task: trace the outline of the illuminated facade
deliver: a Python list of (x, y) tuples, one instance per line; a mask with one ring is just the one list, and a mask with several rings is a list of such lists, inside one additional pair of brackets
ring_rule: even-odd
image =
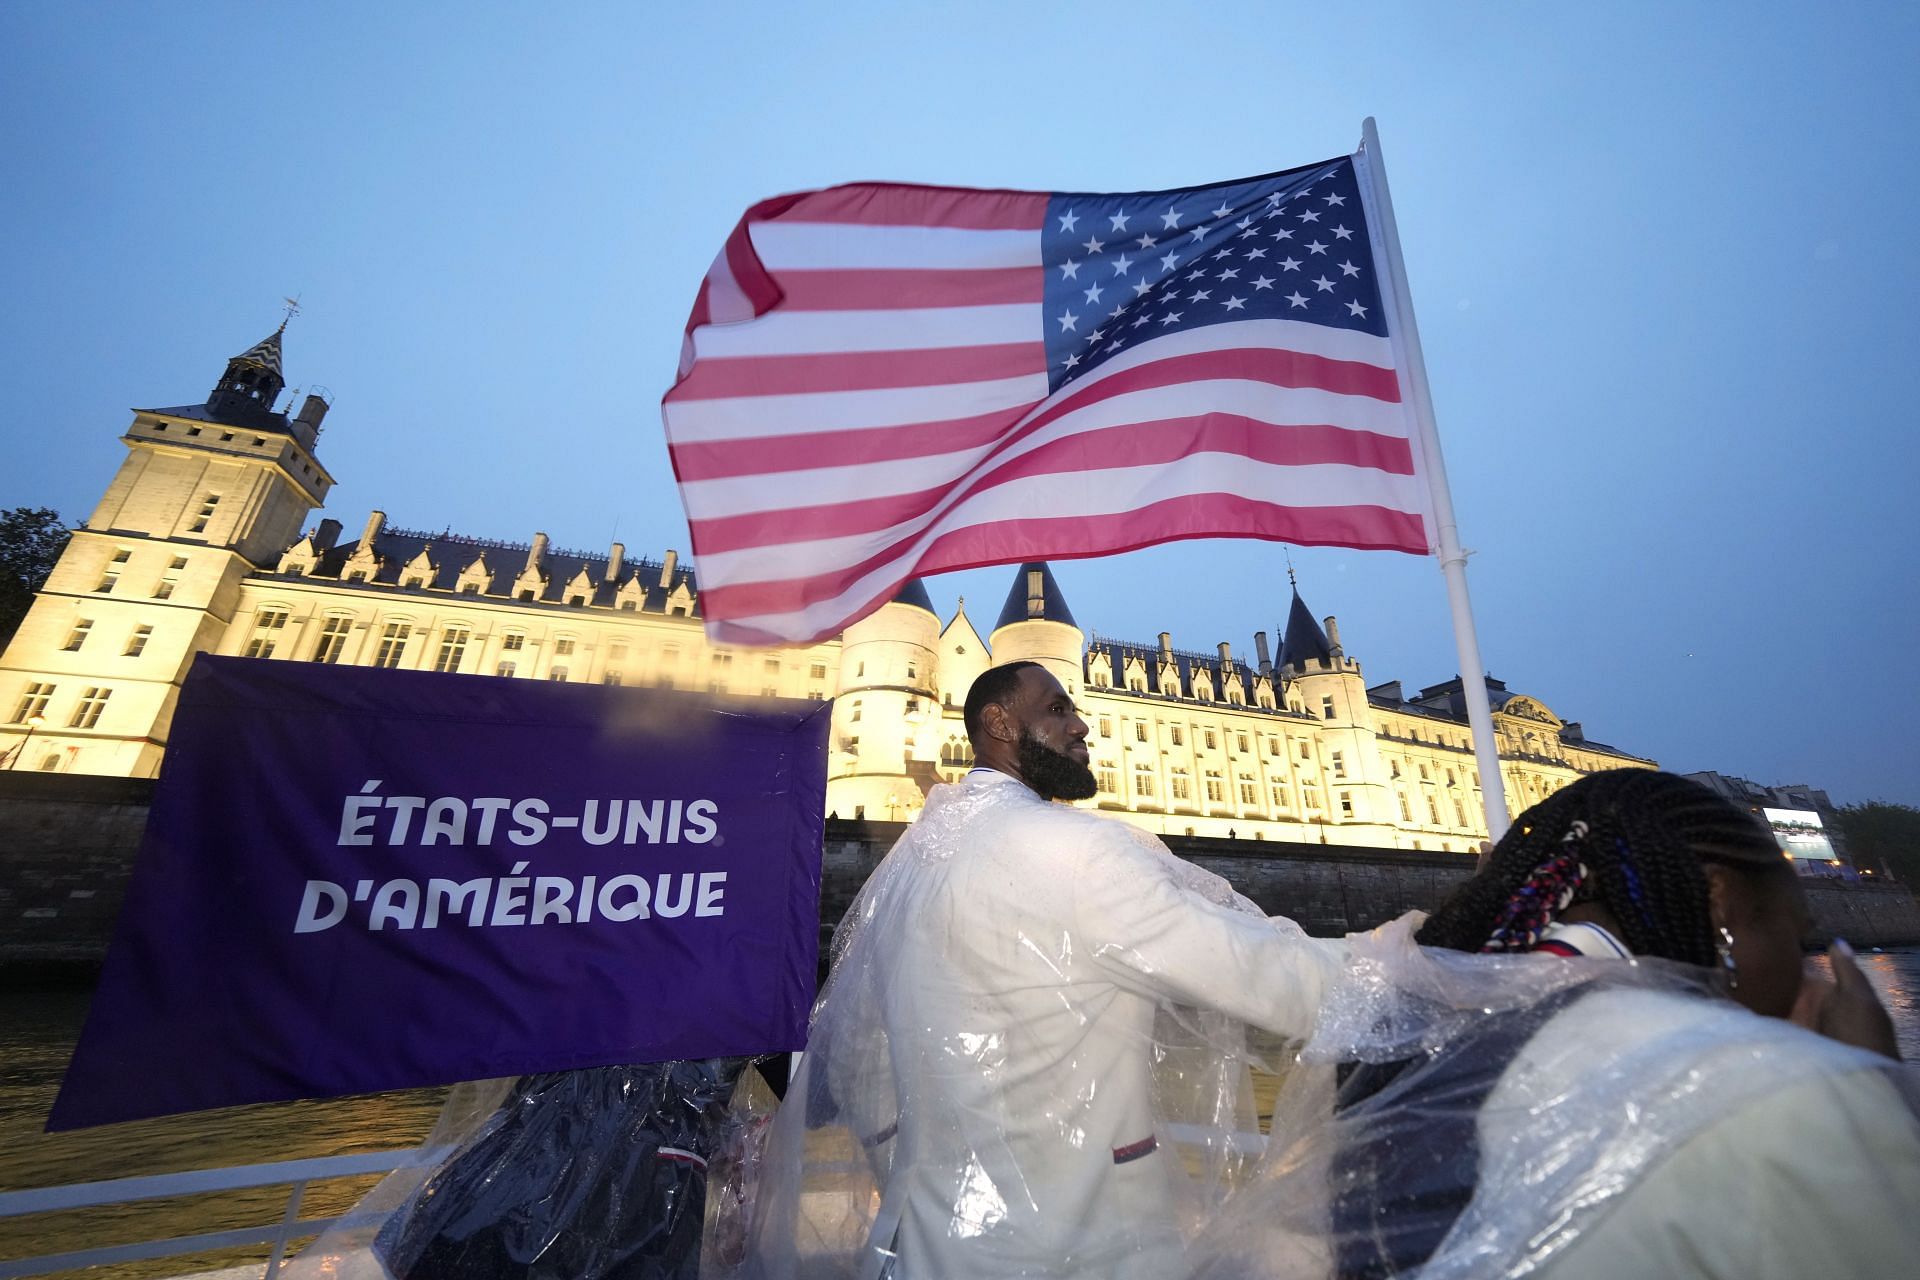
[[(1048, 566), (1023, 565), (991, 632), (983, 639), (962, 606), (943, 625), (919, 583), (833, 641), (773, 651), (712, 645), (704, 635), (695, 574), (670, 551), (658, 560), (554, 549), (543, 533), (522, 544), (393, 528), (375, 511), (350, 543), (331, 518), (303, 531), (334, 482), (316, 455), (327, 403), (310, 395), (292, 417), (273, 408), (284, 389), (279, 331), (233, 359), (205, 404), (136, 411), (120, 470), (67, 547), (0, 662), (0, 767), (129, 776), (157, 773), (182, 679), (197, 652), (532, 679), (668, 687), (742, 695), (834, 699), (828, 808), (842, 817), (910, 819), (935, 781), (958, 777), (970, 763), (959, 709), (971, 681), (992, 662), (1031, 658), (1055, 671), (1085, 709), (1100, 793), (1093, 803), (1156, 831), (1466, 852), (1484, 836), (1478, 779), (1458, 681), (1405, 697), (1397, 681), (1368, 688), (1330, 618), (1323, 629), (1295, 594), (1276, 660), (1259, 634), (1251, 664), (1223, 644), (1210, 654), (1089, 635), (1077, 625)], [(1587, 771), (1653, 763), (1591, 741), (1536, 700), (1489, 681), (1508, 795), (1516, 812)]]

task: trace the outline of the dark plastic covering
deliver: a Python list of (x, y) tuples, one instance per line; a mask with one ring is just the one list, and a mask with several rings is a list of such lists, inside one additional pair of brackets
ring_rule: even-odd
[(550, 1073), (521, 1079), (492, 1123), (429, 1177), (410, 1205), (391, 1218), (374, 1245), (395, 1280), (692, 1280), (699, 1272), (708, 1164), (718, 1153), (732, 1089), (747, 1059), (716, 1059)]
[[(1043, 620), (1077, 626), (1060, 589), (1046, 562), (1026, 562), (1021, 565), (995, 625), (995, 629), (1024, 621)], [(1041, 574), (1040, 611), (1036, 616), (1030, 606), (1029, 573), (1036, 570)]]
[(1325, 633), (1296, 590), (1293, 595), (1277, 665), (1301, 670), (1308, 659), (1317, 659), (1323, 662), (1330, 660), (1331, 649)]

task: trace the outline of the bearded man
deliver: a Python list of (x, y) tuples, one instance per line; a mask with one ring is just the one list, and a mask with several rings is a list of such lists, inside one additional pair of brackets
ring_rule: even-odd
[(1290, 1037), (1305, 1038), (1344, 953), (1342, 942), (1310, 940), (1292, 921), (1266, 919), (1216, 877), (1174, 858), (1158, 840), (1118, 820), (1051, 802), (1093, 796), (1086, 725), (1057, 679), (1035, 662), (1017, 662), (988, 670), (968, 692), (964, 717), (977, 764), (960, 784), (934, 788), (924, 811), (869, 880), (836, 937), (834, 971), (816, 1009), (802, 1089), (814, 1128), (827, 1121), (850, 1128), (872, 1167), (879, 1201), (865, 1227), (859, 1275), (904, 1280), (1028, 1277), (1172, 1277), (1182, 1270), (1175, 1204), (1181, 1161), (1152, 1106), (1156, 1013), (1210, 1009)]

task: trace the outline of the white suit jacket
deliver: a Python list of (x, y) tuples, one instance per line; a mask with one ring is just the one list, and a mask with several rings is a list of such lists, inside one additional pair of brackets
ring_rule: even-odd
[(1045, 802), (1014, 778), (980, 769), (957, 786), (937, 788), (924, 814), (879, 869), (866, 963), (880, 967), (875, 994), (897, 1100), (897, 1133), (870, 1135), (889, 1142), (882, 1202), (873, 1229), (865, 1273), (909, 1280), (1029, 1276), (1169, 1277), (1180, 1267), (1172, 1197), (1175, 1151), (1156, 1130), (1149, 1089), (1155, 1010), (1162, 1002), (1213, 1009), (1290, 1037), (1310, 1033), (1324, 986), (1341, 965), (1344, 943), (1309, 939), (1293, 923), (1234, 907), (1223, 882), (1177, 860), (1156, 840), (1114, 819)]

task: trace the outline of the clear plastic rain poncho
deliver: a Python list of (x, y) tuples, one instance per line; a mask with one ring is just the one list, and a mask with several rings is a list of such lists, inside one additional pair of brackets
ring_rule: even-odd
[[(1339, 943), (1311, 940), (1121, 823), (1046, 803), (998, 775), (973, 774), (965, 785), (935, 789), (923, 815), (871, 878), (834, 940), (834, 972), (817, 1005), (806, 1057), (770, 1130), (743, 1273), (757, 1277), (1362, 1277), (1489, 1277), (1555, 1273), (1672, 1157), (1704, 1134), (1722, 1142), (1769, 1100), (1836, 1115), (1830, 1161), (1867, 1161), (1849, 1177), (1817, 1169), (1792, 1199), (1816, 1223), (1829, 1180), (1875, 1203), (1920, 1202), (1920, 1129), (1912, 1071), (1747, 1011), (1708, 990), (1704, 974), (1678, 966), (1542, 956), (1481, 957), (1414, 947), (1415, 916)], [(1882, 1214), (1882, 1232), (1911, 1232), (1920, 1214)]]
[(817, 1004), (806, 1053), (773, 1126), (746, 1273), (771, 1277), (1163, 1277), (1178, 1272), (1187, 1241), (1258, 1153), (1248, 1023), (1272, 1040), (1309, 1031), (1326, 981), (1339, 972), (1340, 943), (1311, 939), (1288, 920), (1268, 920), (1219, 878), (1175, 858), (1155, 839), (1121, 822), (1046, 802), (1008, 776), (978, 770), (963, 783), (934, 789), (922, 814), (868, 881), (835, 936), (832, 975)]

